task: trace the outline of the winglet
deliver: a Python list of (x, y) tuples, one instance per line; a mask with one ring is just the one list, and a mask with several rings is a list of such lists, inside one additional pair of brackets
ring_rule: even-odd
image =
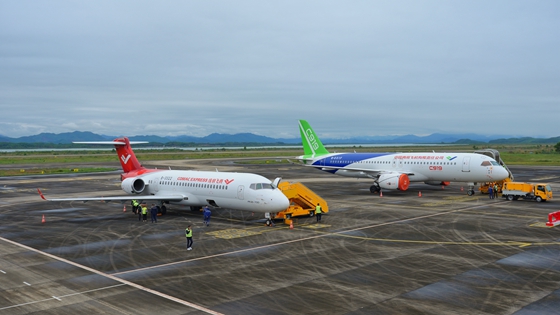
[(328, 150), (324, 146), (307, 121), (303, 120), (299, 120), (299, 128), (303, 146), (304, 150), (304, 157), (306, 158), (311, 157), (315, 157), (323, 155), (329, 154)]
[(47, 200), (38, 187), (37, 189), (40, 196), (43, 200)]

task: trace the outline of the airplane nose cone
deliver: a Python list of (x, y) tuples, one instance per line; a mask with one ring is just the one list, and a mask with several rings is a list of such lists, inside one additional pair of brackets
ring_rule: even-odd
[(281, 192), (279, 192), (274, 201), (274, 205), (276, 209), (275, 212), (278, 212), (286, 210), (289, 207), (290, 203), (289, 199)]
[(499, 173), (500, 180), (504, 179), (509, 177), (509, 173), (508, 170), (507, 170), (503, 167), (501, 167)]

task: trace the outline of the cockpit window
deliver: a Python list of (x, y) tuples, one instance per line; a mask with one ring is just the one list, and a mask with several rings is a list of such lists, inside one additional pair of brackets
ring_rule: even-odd
[(483, 161), (481, 165), (482, 166), (490, 166), (493, 164), (489, 161)]
[(250, 185), (250, 189), (256, 190), (267, 189), (273, 189), (275, 188), (272, 184), (268, 183), (254, 183)]

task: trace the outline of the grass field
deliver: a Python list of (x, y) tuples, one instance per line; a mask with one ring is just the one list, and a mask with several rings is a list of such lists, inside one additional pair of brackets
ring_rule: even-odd
[[(77, 173), (112, 171), (116, 169), (103, 167), (95, 168), (82, 168), (78, 166), (83, 163), (116, 162), (117, 158), (115, 152), (106, 150), (92, 151), (68, 151), (20, 152), (0, 153), (0, 176)], [(303, 154), (303, 149), (280, 148), (274, 149), (223, 149), (187, 151), (178, 149), (135, 149), (136, 157), (141, 161), (149, 161), (220, 158), (257, 158), (254, 160), (244, 161), (239, 163), (251, 164), (280, 163), (289, 163), (288, 159)], [(554, 151), (554, 147), (550, 145), (497, 145), (492, 147), (500, 152), (502, 160), (508, 165), (560, 166), (560, 154)], [(484, 146), (460, 145), (440, 146), (432, 148), (424, 146), (382, 147), (365, 147), (359, 146), (351, 147), (329, 148), (329, 152), (422, 152), (434, 150), (438, 152), (468, 152), (488, 148)], [(56, 167), (49, 167), (53, 164), (59, 165)], [(36, 167), (41, 164), (45, 167)]]

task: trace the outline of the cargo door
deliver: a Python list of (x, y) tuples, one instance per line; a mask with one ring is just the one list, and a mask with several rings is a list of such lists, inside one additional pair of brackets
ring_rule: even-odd
[(465, 172), (470, 172), (470, 156), (469, 158), (468, 156), (463, 158), (462, 171)]

